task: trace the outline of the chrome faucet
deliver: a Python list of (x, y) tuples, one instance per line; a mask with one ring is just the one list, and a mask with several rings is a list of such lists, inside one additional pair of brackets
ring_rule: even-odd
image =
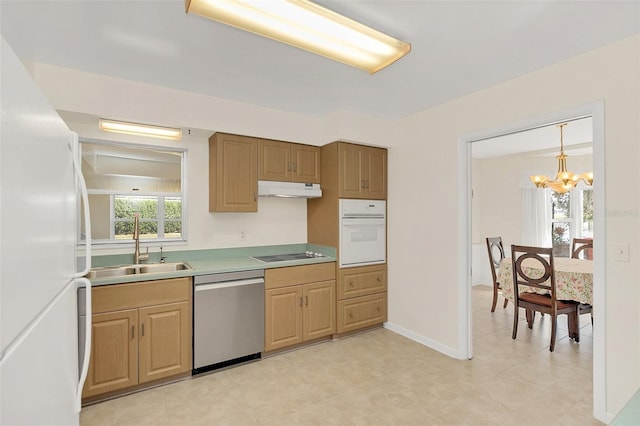
[(147, 254), (140, 254), (139, 245), (139, 218), (138, 214), (134, 214), (134, 223), (133, 238), (135, 242), (135, 247), (133, 257), (133, 263), (138, 264), (142, 261), (148, 260), (149, 256), (148, 251), (148, 246), (147, 249)]

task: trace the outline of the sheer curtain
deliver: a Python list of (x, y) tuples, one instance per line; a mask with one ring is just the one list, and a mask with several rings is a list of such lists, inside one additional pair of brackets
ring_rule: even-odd
[(523, 215), (522, 238), (523, 244), (540, 247), (552, 247), (551, 234), (551, 210), (550, 189), (528, 188), (522, 188), (522, 199)]

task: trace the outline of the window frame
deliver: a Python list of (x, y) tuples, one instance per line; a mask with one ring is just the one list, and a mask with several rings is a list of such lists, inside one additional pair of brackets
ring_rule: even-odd
[[(567, 193), (569, 198), (569, 216), (565, 218), (555, 218), (554, 213), (553, 192), (550, 193), (549, 198), (549, 207), (551, 210), (551, 230), (550, 228), (552, 246), (555, 251), (556, 247), (553, 243), (554, 239), (553, 235), (556, 223), (564, 223), (568, 225), (569, 231), (569, 252), (570, 249), (573, 238), (584, 238), (583, 229), (585, 221), (584, 220), (584, 191), (593, 191), (592, 187), (576, 187)], [(554, 255), (561, 257), (565, 257), (558, 254), (554, 253)], [(575, 216), (579, 211), (579, 217)], [(567, 257), (571, 257), (570, 251)]]
[[(80, 138), (78, 153), (80, 163), (82, 163), (82, 149), (83, 143), (116, 147), (122, 147), (130, 149), (153, 150), (180, 153), (181, 158), (180, 179), (180, 192), (129, 191), (97, 189), (87, 188), (88, 195), (109, 195), (109, 239), (98, 239), (92, 238), (92, 246), (98, 246), (104, 248), (127, 247), (135, 244), (133, 239), (115, 239), (115, 196), (149, 196), (158, 198), (158, 228), (160, 232), (160, 224), (165, 222), (164, 213), (164, 199), (171, 197), (181, 198), (181, 236), (177, 238), (148, 238), (140, 239), (140, 244), (151, 246), (155, 244), (170, 245), (183, 245), (188, 242), (187, 227), (188, 223), (187, 188), (188, 150), (184, 148), (159, 145), (131, 143), (87, 138)], [(78, 246), (83, 246), (85, 242), (81, 229), (82, 225), (78, 219), (76, 241)], [(81, 216), (82, 202), (78, 196), (77, 210), (79, 219)], [(161, 232), (164, 236), (164, 226)]]

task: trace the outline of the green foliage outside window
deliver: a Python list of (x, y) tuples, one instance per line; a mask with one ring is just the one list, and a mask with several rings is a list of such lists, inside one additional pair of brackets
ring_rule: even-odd
[[(116, 239), (122, 239), (133, 238), (134, 218), (136, 212), (139, 216), (139, 230), (141, 239), (154, 238), (158, 238), (159, 225), (158, 208), (158, 197), (154, 196), (114, 196), (114, 212), (115, 220), (114, 227)], [(181, 236), (182, 214), (182, 203), (180, 197), (164, 197), (164, 208), (163, 231), (165, 238), (178, 238)]]

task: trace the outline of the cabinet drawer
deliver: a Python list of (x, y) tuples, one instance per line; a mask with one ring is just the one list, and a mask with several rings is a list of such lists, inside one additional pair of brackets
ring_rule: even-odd
[(338, 301), (338, 333), (342, 333), (352, 331), (369, 326), (382, 323), (387, 320), (387, 292), (373, 295)]
[(131, 283), (93, 287), (92, 302), (93, 313), (107, 312), (140, 307), (145, 306), (157, 305), (181, 301), (190, 300), (192, 286), (190, 277), (179, 278)]
[(265, 270), (265, 289), (270, 289), (303, 284), (314, 282), (335, 280), (336, 272), (335, 262), (329, 262), (327, 263), (314, 264), (308, 265), (287, 267), (270, 269)]
[(342, 269), (338, 270), (338, 300), (362, 296), (387, 291), (387, 282), (386, 265), (377, 265), (373, 266)]

